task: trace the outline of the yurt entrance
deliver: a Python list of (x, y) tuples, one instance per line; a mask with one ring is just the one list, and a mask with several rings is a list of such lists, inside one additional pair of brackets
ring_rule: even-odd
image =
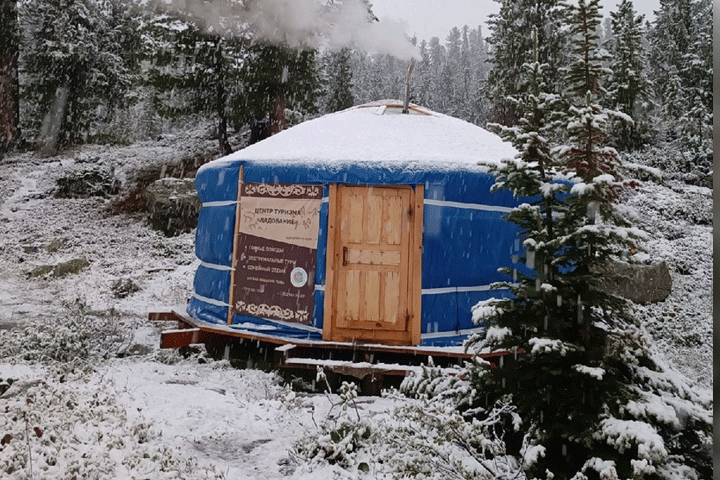
[(420, 342), (420, 319), (423, 186), (356, 186), (332, 184), (330, 188), (329, 202), (326, 291), (323, 340), (377, 342), (396, 345), (414, 345)]

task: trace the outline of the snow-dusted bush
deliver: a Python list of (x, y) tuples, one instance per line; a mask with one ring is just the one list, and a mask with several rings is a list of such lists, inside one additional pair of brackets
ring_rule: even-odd
[(186, 479), (223, 479), (222, 473), (198, 467), (196, 459), (155, 439), (161, 434), (147, 422), (129, 422), (125, 408), (116, 402), (117, 394), (104, 384), (88, 384), (48, 380), (22, 385), (11, 395), (0, 399), (0, 439), (0, 477), (9, 480), (74, 478), (113, 479), (121, 478)]
[(354, 388), (347, 384), (343, 384), (333, 405), (341, 407), (339, 416), (330, 415), (313, 431), (296, 443), (293, 453), (297, 460), (308, 461), (306, 468), (316, 470), (327, 464), (335, 465), (352, 478), (360, 472), (371, 472), (377, 479), (410, 478), (427, 480), (466, 479), (524, 479), (523, 461), (532, 463), (542, 456), (543, 447), (527, 443), (522, 447), (523, 460), (507, 455), (503, 441), (505, 429), (516, 430), (522, 423), (510, 404), (502, 401), (489, 410), (483, 421), (476, 418), (463, 399), (476, 397), (468, 378), (481, 370), (475, 368), (455, 370), (455, 375), (449, 375), (447, 370), (431, 365), (421, 369), (417, 374), (406, 377), (400, 391), (387, 392), (386, 397), (395, 401), (395, 408), (372, 416), (361, 416), (354, 403)]
[(482, 420), (464, 415), (449, 402), (426, 399), (413, 402), (404, 400), (381, 427), (379, 437), (384, 442), (381, 460), (393, 474), (402, 478), (413, 478), (430, 480), (453, 479), (497, 479), (524, 478), (522, 467), (517, 458), (507, 455), (503, 437), (503, 429), (519, 427), (519, 421), (510, 403), (500, 403)]
[[(314, 432), (296, 444), (293, 452), (296, 457), (300, 457), (317, 462), (325, 462), (338, 465), (344, 468), (356, 467), (364, 470), (367, 464), (358, 460), (358, 452), (369, 445), (373, 430), (371, 426), (360, 417), (355, 400), (357, 396), (357, 386), (350, 382), (342, 382), (335, 400), (330, 397), (331, 393), (329, 385), (326, 392), (331, 403), (332, 407), (327, 417), (320, 425), (317, 432)], [(328, 385), (326, 376), (322, 368), (318, 367), (316, 382)], [(337, 406), (339, 411), (339, 415), (332, 415)], [(354, 419), (352, 414), (354, 410)]]
[[(409, 398), (450, 399), (459, 407), (473, 403), (475, 392), (469, 381), (469, 377), (478, 374), (485, 374), (479, 369), (461, 369), (463, 370), (437, 368), (432, 362), (431, 356), (428, 366), (423, 365), (418, 372), (411, 372), (403, 381), (400, 387), (400, 391)], [(483, 364), (488, 363), (478, 358), (474, 360), (476, 364)]]
[(72, 368), (84, 365), (89, 365), (91, 360), (97, 358), (107, 358), (117, 354), (127, 347), (132, 338), (132, 326), (124, 322), (113, 311), (100, 315), (91, 313), (82, 301), (78, 300), (72, 302), (64, 302), (61, 314), (48, 322), (46, 318), (26, 321), (23, 329), (0, 330), (0, 357), (34, 362), (63, 364)]

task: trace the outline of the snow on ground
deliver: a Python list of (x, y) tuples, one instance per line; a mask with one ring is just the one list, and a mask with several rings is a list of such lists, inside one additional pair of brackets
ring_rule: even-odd
[[(158, 351), (160, 327), (146, 321), (148, 311), (183, 310), (191, 291), (195, 262), (193, 233), (170, 238), (148, 228), (140, 216), (108, 215), (106, 198), (59, 199), (52, 196), (57, 179), (78, 167), (73, 155), (109, 164), (120, 158), (169, 159), (178, 155), (177, 145), (115, 150), (91, 146), (77, 152), (43, 160), (29, 153), (10, 157), (0, 168), (0, 330), (29, 325), (52, 332), (62, 320), (82, 309), (89, 328), (131, 328), (134, 337), (115, 346), (129, 355), (85, 368), (58, 371), (44, 360), (30, 361), (2, 358), (10, 342), (0, 346), (0, 379), (14, 379), (12, 387), (0, 398), (0, 440), (7, 434), (13, 435), (0, 458), (15, 458), (13, 449), (27, 450), (26, 441), (29, 436), (34, 468), (32, 478), (63, 478), (75, 472), (84, 478), (242, 478), (246, 479), (309, 478), (288, 455), (293, 443), (318, 422), (326, 419), (335, 397), (322, 395), (302, 396), (282, 386), (276, 374), (231, 368), (227, 362), (199, 363), (198, 358), (183, 359), (177, 352)], [(59, 278), (48, 275), (29, 278), (28, 274), (41, 265), (52, 265), (81, 257), (88, 260), (89, 266), (77, 274)], [(117, 298), (112, 291), (112, 284), (121, 277), (133, 280), (141, 290), (126, 298)], [(27, 464), (11, 466), (0, 461), (0, 471), (10, 473), (9, 478), (29, 478)], [(362, 399), (359, 410), (372, 409), (381, 399)], [(47, 350), (51, 340), (45, 337), (26, 341)], [(36, 426), (44, 432), (41, 437), (23, 432)], [(102, 409), (92, 407), (99, 399)]]
[(712, 341), (713, 325), (712, 319), (713, 307), (712, 281), (713, 277), (713, 201), (711, 189), (689, 185), (672, 180), (663, 185), (648, 182), (628, 197), (625, 203), (634, 221), (650, 235), (644, 246), (651, 261), (666, 261), (670, 269), (672, 280), (672, 292), (664, 302), (636, 307), (637, 316), (644, 321), (654, 340), (655, 346), (669, 363), (705, 387), (712, 387), (713, 361)]
[[(14, 384), (0, 398), (0, 467), (11, 479), (70, 478), (189, 478), (298, 479), (359, 477), (335, 466), (304, 465), (292, 451), (293, 444), (327, 420), (341, 413), (338, 395), (292, 393), (273, 373), (232, 369), (227, 362), (206, 361), (202, 355), (184, 359), (176, 352), (158, 350), (160, 328), (145, 321), (148, 312), (184, 307), (191, 290), (195, 261), (192, 233), (170, 238), (148, 228), (141, 216), (107, 214), (107, 198), (59, 199), (51, 195), (59, 177), (93, 164), (112, 169), (121, 181), (130, 177), (132, 166), (197, 154), (199, 139), (183, 136), (156, 142), (116, 148), (89, 146), (44, 160), (30, 153), (13, 155), (0, 164), (0, 326), (6, 344), (0, 344), (0, 380), (13, 378)], [(649, 258), (666, 260), (671, 266), (674, 293), (663, 303), (636, 308), (669, 363), (699, 383), (711, 388), (712, 358), (712, 190), (673, 183), (664, 186), (649, 183), (626, 199), (627, 210), (652, 237), (647, 246)], [(86, 322), (90, 334), (109, 332), (104, 338), (113, 349), (103, 362), (81, 356), (84, 339), (49, 335), (65, 331), (78, 319)], [(78, 274), (57, 278), (50, 275), (31, 277), (27, 275), (41, 265), (52, 265), (78, 258), (85, 258), (90, 265)], [(392, 400), (385, 398), (360, 398), (357, 404), (359, 417), (390, 415)], [(136, 283), (141, 290), (123, 299), (112, 292), (113, 283), (124, 277)], [(59, 364), (22, 351), (69, 352), (78, 356)]]

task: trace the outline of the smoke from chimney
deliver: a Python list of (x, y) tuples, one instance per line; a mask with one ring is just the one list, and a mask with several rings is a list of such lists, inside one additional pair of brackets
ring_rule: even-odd
[(361, 0), (337, 0), (330, 2), (322, 0), (219, 0), (155, 0), (160, 4), (176, 12), (190, 14), (204, 20), (209, 31), (223, 35), (236, 35), (251, 31), (255, 37), (272, 44), (286, 44), (294, 48), (316, 48), (336, 51), (346, 47), (372, 53), (387, 54), (404, 61), (420, 58), (418, 49), (410, 41), (404, 31), (402, 24), (390, 21), (372, 21), (366, 3)]

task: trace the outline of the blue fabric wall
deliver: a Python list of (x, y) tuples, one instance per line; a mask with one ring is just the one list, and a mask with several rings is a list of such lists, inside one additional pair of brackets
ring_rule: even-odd
[(446, 345), (460, 343), (464, 335), (455, 335), (458, 331), (478, 328), (471, 322), (471, 309), (478, 301), (494, 296), (505, 296), (508, 292), (487, 290), (491, 283), (508, 279), (496, 271), (501, 266), (509, 266), (511, 255), (518, 255), (516, 237), (517, 227), (502, 218), (504, 211), (519, 204), (508, 191), (490, 192), (494, 178), (477, 167), (469, 166), (440, 167), (412, 164), (383, 164), (370, 162), (349, 164), (273, 163), (236, 161), (201, 168), (196, 178), (196, 185), (203, 207), (199, 216), (196, 241), (196, 255), (202, 262), (195, 275), (195, 295), (188, 306), (188, 314), (207, 322), (226, 323), (229, 291), (234, 229), (238, 173), (243, 164), (244, 182), (324, 184), (326, 200), (322, 203), (318, 245), (316, 286), (314, 315), (312, 327), (295, 328), (291, 325), (248, 317), (235, 316), (233, 323), (240, 328), (251, 328), (254, 324), (259, 331), (297, 338), (320, 338), (323, 312), (328, 209), (327, 196), (329, 183), (410, 185), (423, 184), (425, 188), (422, 270), (422, 332), (424, 345)]

